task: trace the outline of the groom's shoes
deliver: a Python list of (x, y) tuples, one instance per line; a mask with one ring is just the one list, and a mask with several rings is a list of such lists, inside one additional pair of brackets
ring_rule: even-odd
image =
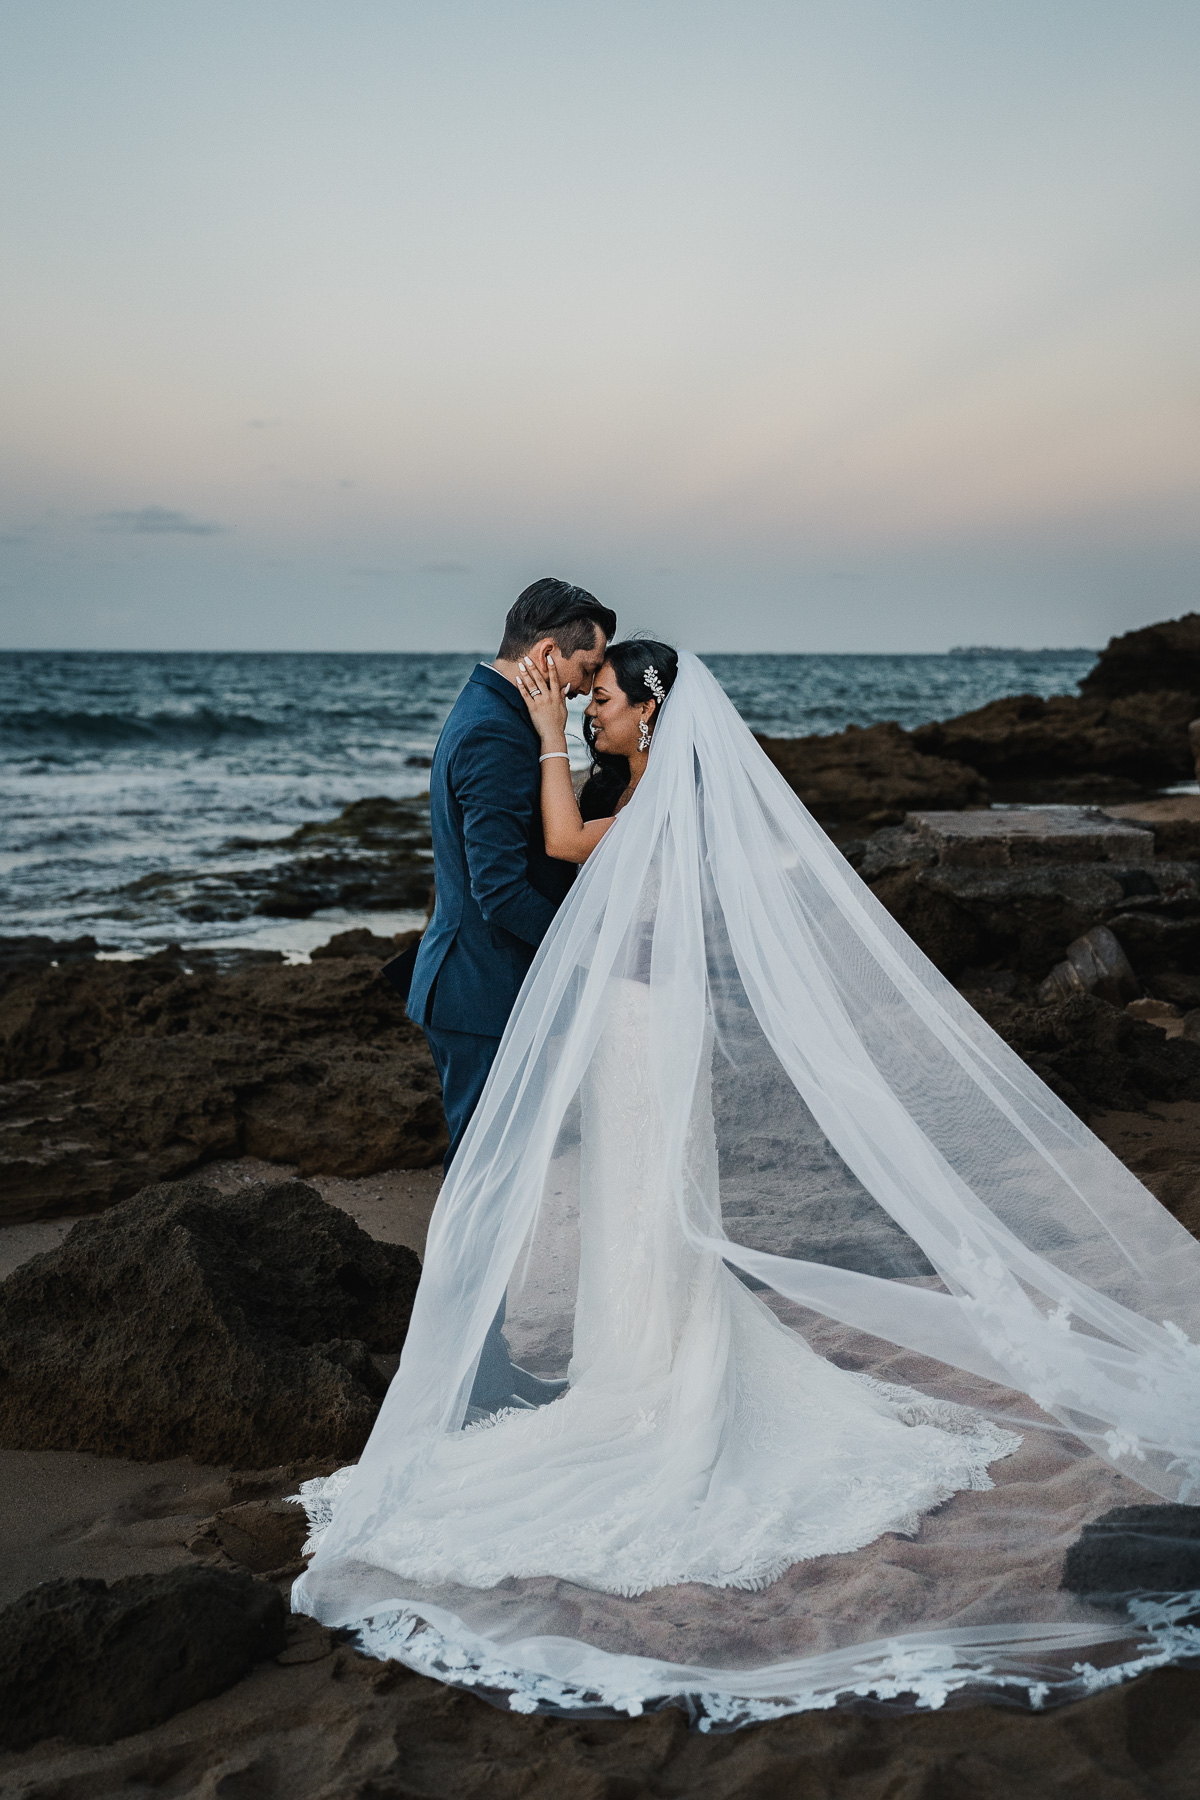
[(514, 1401), (520, 1401), (535, 1407), (547, 1404), (564, 1391), (569, 1383), (564, 1379), (548, 1379), (540, 1378), (513, 1363), (510, 1367)]
[(535, 1410), (557, 1398), (569, 1385), (565, 1379), (545, 1379), (537, 1377), (515, 1365), (509, 1365), (514, 1390), (492, 1407), (471, 1404), (467, 1407), (463, 1422), (465, 1427), (495, 1416), (500, 1410)]

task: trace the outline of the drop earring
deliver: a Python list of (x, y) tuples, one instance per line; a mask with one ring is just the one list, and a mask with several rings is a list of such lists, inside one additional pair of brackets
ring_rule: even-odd
[(647, 721), (644, 717), (639, 724), (638, 748), (639, 752), (647, 751), (651, 742), (652, 734)]

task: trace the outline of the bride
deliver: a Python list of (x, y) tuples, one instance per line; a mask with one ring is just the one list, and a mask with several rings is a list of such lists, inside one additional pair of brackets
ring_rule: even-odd
[[(594, 772), (576, 804), (557, 675), (518, 674), (542, 747), (542, 811), (547, 850), (584, 868), (535, 961), (431, 1224), (421, 1286), (400, 1368), (358, 1467), (304, 1487), (317, 1552), (292, 1601), (330, 1624), (354, 1626), (366, 1647), (529, 1710), (631, 1709), (673, 1701), (720, 1725), (866, 1693), (931, 1705), (957, 1689), (1014, 1688), (1038, 1700), (1181, 1652), (1176, 1612), (1138, 1618), (1057, 1591), (1062, 1548), (1084, 1521), (1118, 1502), (1200, 1492), (1200, 1248), (948, 986), (870, 895), (777, 775), (701, 662), (656, 642), (611, 645), (587, 711)], [(556, 1398), (480, 1415), (469, 1400), (487, 1326), (505, 1297), (509, 1346)], [(1077, 1657), (1106, 1645), (1102, 1675)]]

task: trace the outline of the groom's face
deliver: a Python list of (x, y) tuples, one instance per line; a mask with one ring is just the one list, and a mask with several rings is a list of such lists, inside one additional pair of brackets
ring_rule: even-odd
[(544, 658), (547, 651), (553, 656), (560, 683), (565, 689), (568, 683), (570, 694), (590, 694), (595, 677), (604, 661), (607, 640), (597, 625), (594, 629), (594, 640), (591, 648), (577, 651), (567, 656), (552, 638), (544, 640), (536, 648), (534, 660), (544, 669)]

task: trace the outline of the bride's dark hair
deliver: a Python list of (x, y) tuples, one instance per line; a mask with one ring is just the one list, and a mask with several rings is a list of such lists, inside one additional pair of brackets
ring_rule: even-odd
[[(678, 671), (678, 653), (668, 644), (647, 638), (633, 638), (607, 646), (604, 662), (611, 666), (621, 689), (632, 705), (658, 698), (646, 682), (646, 670), (653, 669), (666, 695), (670, 693)], [(584, 734), (592, 756), (591, 774), (580, 795), (579, 803), (582, 820), (611, 817), (630, 777), (629, 762), (625, 756), (605, 754), (594, 748), (591, 720), (584, 719)], [(661, 700), (652, 715), (651, 730), (656, 727), (663, 702)]]

